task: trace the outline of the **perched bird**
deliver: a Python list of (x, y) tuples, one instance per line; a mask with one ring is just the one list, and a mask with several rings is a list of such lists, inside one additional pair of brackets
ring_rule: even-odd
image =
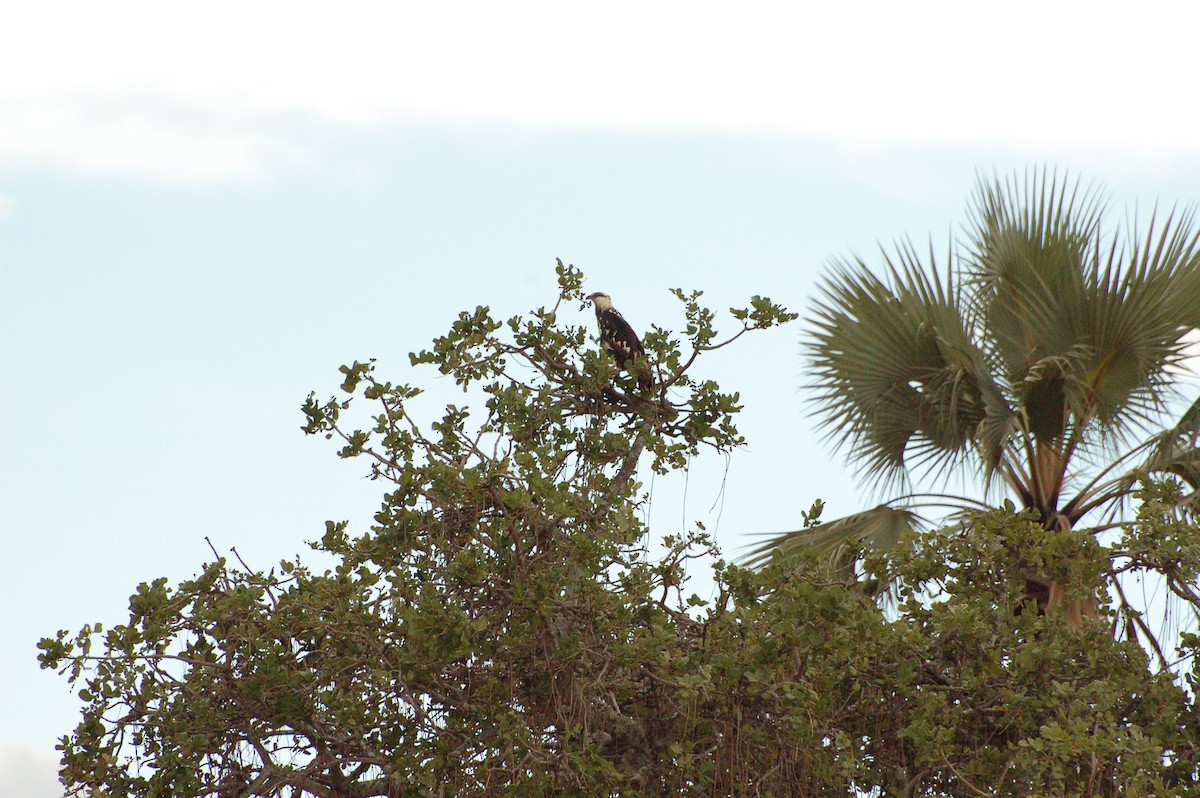
[[(613, 307), (610, 295), (602, 292), (594, 292), (585, 298), (594, 304), (598, 324), (600, 341), (603, 347), (613, 354), (618, 366), (633, 374), (632, 364), (645, 359), (645, 353), (639, 338), (620, 312)], [(638, 370), (638, 386), (644, 391), (653, 388), (653, 379), (647, 364)]]

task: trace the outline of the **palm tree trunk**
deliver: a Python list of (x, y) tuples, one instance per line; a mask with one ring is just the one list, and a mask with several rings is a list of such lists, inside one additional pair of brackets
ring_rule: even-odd
[(1063, 617), (1067, 625), (1072, 628), (1082, 625), (1085, 619), (1099, 618), (1099, 604), (1095, 595), (1077, 599), (1068, 599), (1064, 591), (1058, 583), (1052, 581), (1048, 587), (1047, 602), (1045, 610), (1047, 615)]

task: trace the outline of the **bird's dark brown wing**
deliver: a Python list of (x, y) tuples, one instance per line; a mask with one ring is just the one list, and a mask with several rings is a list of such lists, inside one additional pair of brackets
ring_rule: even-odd
[[(645, 358), (644, 349), (637, 335), (617, 310), (610, 308), (597, 313), (601, 344), (612, 353), (619, 366), (629, 372), (632, 363)], [(639, 374), (639, 386), (644, 389), (652, 388), (653, 380), (647, 368)]]
[(607, 309), (598, 314), (599, 329), (601, 342), (605, 348), (612, 352), (619, 366), (624, 368), (628, 361), (634, 360), (645, 354), (642, 345), (638, 337), (619, 312), (614, 309)]

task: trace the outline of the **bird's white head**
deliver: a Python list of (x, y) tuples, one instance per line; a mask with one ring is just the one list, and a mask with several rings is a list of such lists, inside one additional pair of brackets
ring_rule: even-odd
[(588, 295), (586, 299), (592, 302), (597, 310), (606, 310), (612, 307), (611, 297), (607, 294), (603, 292), (595, 292)]

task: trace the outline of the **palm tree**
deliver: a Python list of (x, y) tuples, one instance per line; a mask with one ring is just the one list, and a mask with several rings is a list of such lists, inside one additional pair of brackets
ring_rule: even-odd
[[(771, 538), (751, 554), (759, 564), (774, 553), (816, 548), (846, 566), (866, 547), (893, 545), (901, 533), (927, 522), (922, 514), (936, 508), (983, 507), (979, 498), (912, 492), (912, 484), (942, 479), (953, 470), (979, 479), (983, 500), (1007, 499), (1034, 512), (1044, 527), (1102, 532), (1120, 524), (1123, 504), (1138, 486), (1138, 471), (1174, 475), (1186, 484), (1183, 505), (1195, 505), (1200, 485), (1200, 400), (1173, 427), (1162, 430), (1164, 413), (1178, 394), (1174, 378), (1190, 331), (1200, 326), (1200, 241), (1191, 210), (1154, 216), (1142, 228), (1132, 219), (1113, 235), (1101, 229), (1106, 203), (1101, 193), (1042, 169), (1018, 177), (981, 179), (972, 200), (964, 239), (939, 267), (931, 248), (927, 262), (907, 241), (883, 256), (882, 277), (857, 258), (835, 260), (821, 288), (805, 343), (811, 359), (818, 410), (835, 445), (846, 450), (868, 483), (901, 494), (873, 510)], [(1066, 602), (1054, 582), (1028, 569), (1027, 592), (1043, 609), (1065, 612), (1073, 620), (1095, 608), (1094, 602)]]

